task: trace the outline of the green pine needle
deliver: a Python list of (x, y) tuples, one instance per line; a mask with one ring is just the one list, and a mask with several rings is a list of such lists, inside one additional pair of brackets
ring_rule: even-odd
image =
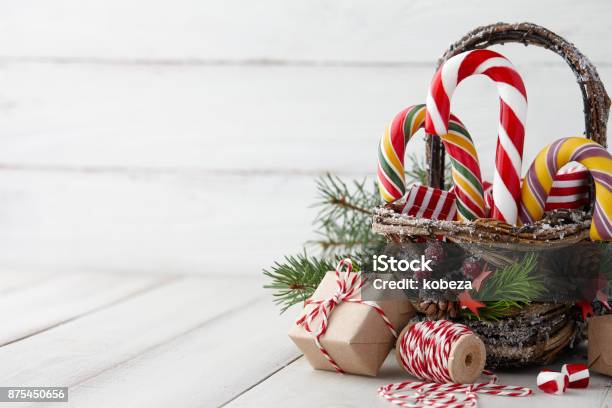
[[(531, 253), (525, 256), (521, 261), (507, 266), (492, 273), (483, 283), (478, 293), (473, 296), (476, 299), (490, 299), (487, 301), (483, 301), (486, 307), (479, 309), (479, 316), (474, 315), (469, 309), (462, 309), (462, 315), (468, 318), (478, 318), (482, 320), (496, 320), (511, 315), (541, 295), (545, 290), (542, 280), (532, 274), (537, 264), (537, 254)], [(502, 299), (500, 300), (489, 300), (491, 299)]]
[(310, 297), (324, 276), (327, 271), (334, 270), (335, 266), (331, 261), (323, 259), (317, 259), (309, 256), (305, 253), (293, 256), (285, 256), (283, 263), (276, 262), (269, 270), (264, 270), (263, 273), (272, 280), (272, 283), (265, 285), (264, 288), (273, 289), (274, 302), (281, 307), (281, 313), (285, 311), (294, 304), (302, 302)]
[(321, 250), (323, 256), (360, 251), (364, 247), (381, 244), (385, 240), (379, 235), (372, 232), (371, 227), (372, 209), (381, 202), (374, 182), (369, 187), (366, 181), (354, 181), (349, 185), (337, 177), (328, 174), (317, 180), (318, 200), (315, 206), (320, 209), (314, 221), (315, 232), (320, 238), (307, 242)]
[(283, 262), (277, 262), (268, 270), (264, 270), (264, 274), (271, 279), (271, 283), (263, 287), (272, 289), (275, 300), (283, 312), (293, 305), (304, 301), (310, 297), (327, 271), (334, 270), (339, 260), (348, 257), (352, 259), (354, 270), (359, 270), (359, 265), (366, 256), (364, 250), (385, 244), (384, 237), (371, 232), (371, 210), (381, 202), (374, 182), (369, 187), (366, 181), (353, 181), (348, 184), (338, 177), (328, 174), (317, 180), (318, 200), (314, 206), (320, 208), (314, 221), (315, 233), (321, 238), (307, 242), (320, 255), (316, 257), (309, 256), (305, 253), (293, 256), (286, 256)]
[[(385, 239), (380, 235), (373, 233), (371, 227), (372, 209), (381, 203), (376, 184), (365, 181), (353, 181), (348, 183), (337, 177), (327, 174), (317, 180), (318, 199), (314, 206), (319, 209), (314, 221), (315, 232), (319, 238), (306, 243), (319, 254), (314, 258), (305, 253), (292, 256), (286, 256), (282, 262), (276, 262), (270, 269), (262, 271), (271, 281), (265, 288), (272, 289), (275, 303), (280, 306), (282, 313), (293, 305), (304, 301), (310, 298), (326, 272), (334, 270), (340, 258), (351, 257), (355, 271), (369, 255), (385, 244)], [(536, 297), (543, 289), (542, 283), (530, 275), (535, 265), (535, 256), (524, 258), (521, 263), (509, 266), (497, 272), (484, 282), (480, 294), (482, 299), (505, 299), (485, 302), (487, 306), (479, 311), (482, 319), (495, 320), (510, 314)], [(408, 184), (416, 181), (426, 185), (427, 177), (427, 169), (424, 158), (413, 155), (407, 157), (406, 173)], [(451, 184), (449, 165), (447, 162), (445, 183), (447, 187)], [(478, 318), (467, 311), (463, 311), (463, 315), (469, 318)]]
[[(283, 263), (277, 262), (268, 270), (263, 271), (264, 275), (270, 278), (272, 283), (263, 286), (264, 288), (273, 289), (274, 302), (281, 307), (281, 313), (285, 312), (288, 308), (295, 304), (303, 302), (312, 296), (313, 293), (327, 272), (335, 270), (337, 265), (340, 260), (349, 256), (337, 256), (332, 259), (317, 259), (304, 253), (293, 256), (285, 256)], [(361, 254), (357, 254), (350, 259), (353, 261), (353, 271), (360, 271)]]
[(469, 319), (476, 319), (488, 321), (497, 321), (504, 317), (512, 316), (527, 304), (510, 300), (500, 300), (498, 301), (483, 302), (485, 307), (479, 309), (479, 315), (477, 316), (468, 309), (462, 310), (462, 316), (463, 316)]

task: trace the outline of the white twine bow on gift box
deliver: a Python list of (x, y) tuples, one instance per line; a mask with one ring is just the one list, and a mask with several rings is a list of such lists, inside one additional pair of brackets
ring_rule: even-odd
[(304, 306), (312, 305), (316, 306), (309, 311), (304, 313), (296, 322), (297, 325), (301, 325), (307, 332), (313, 335), (316, 344), (321, 352), (338, 373), (345, 373), (342, 369), (322, 345), (319, 339), (326, 333), (329, 323), (329, 318), (335, 307), (344, 302), (363, 304), (371, 307), (378, 313), (395, 338), (397, 333), (393, 325), (387, 317), (382, 309), (374, 302), (362, 300), (359, 296), (361, 287), (365, 284), (365, 278), (359, 273), (352, 273), (353, 267), (351, 260), (347, 258), (340, 261), (335, 269), (336, 281), (338, 288), (334, 294), (324, 299), (319, 300), (307, 299)]

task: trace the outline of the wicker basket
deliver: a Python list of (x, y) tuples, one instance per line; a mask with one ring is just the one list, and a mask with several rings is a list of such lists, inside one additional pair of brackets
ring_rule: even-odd
[[(541, 248), (562, 248), (589, 239), (590, 217), (567, 217), (552, 228), (539, 229), (537, 224), (519, 227), (513, 226), (491, 219), (480, 219), (470, 222), (430, 220), (402, 215), (399, 205), (387, 204), (376, 209), (373, 218), (373, 230), (386, 236), (391, 243), (413, 242), (419, 239), (434, 240), (441, 235), (451, 242), (477, 244), (490, 249), (492, 255), (499, 245), (511, 244), (526, 251), (533, 250), (534, 246)], [(518, 311), (516, 315), (497, 322), (466, 321), (483, 339), (487, 348), (488, 366), (522, 366), (548, 363), (575, 338), (582, 327), (573, 304), (552, 304), (538, 303)], [(606, 146), (606, 128), (610, 104), (610, 100), (594, 66), (573, 45), (551, 31), (531, 23), (508, 24), (498, 23), (475, 29), (450, 47), (439, 61), (439, 66), (450, 58), (463, 52), (509, 42), (540, 46), (551, 50), (563, 57), (575, 74), (583, 97), (586, 133), (586, 137)], [(429, 185), (438, 188), (443, 187), (444, 173), (444, 149), (439, 137), (427, 135), (427, 158), (429, 166)], [(507, 339), (503, 334), (511, 331), (515, 338)]]

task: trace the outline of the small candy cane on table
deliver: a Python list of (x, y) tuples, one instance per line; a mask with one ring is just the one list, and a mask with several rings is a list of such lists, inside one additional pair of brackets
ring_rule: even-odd
[(588, 367), (586, 364), (578, 363), (572, 364), (563, 364), (561, 372), (568, 377), (568, 388), (587, 388), (589, 384), (589, 379), (590, 375)]
[(566, 374), (558, 372), (554, 372), (549, 370), (543, 370), (538, 373), (536, 381), (538, 388), (542, 391), (546, 393), (551, 394), (561, 395), (565, 393), (568, 387), (569, 383), (569, 378)]

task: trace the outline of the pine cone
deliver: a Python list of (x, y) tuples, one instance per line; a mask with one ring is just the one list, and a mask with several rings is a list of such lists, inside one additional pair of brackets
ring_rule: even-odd
[(458, 302), (443, 300), (434, 301), (430, 300), (426, 300), (419, 303), (417, 308), (420, 312), (425, 314), (429, 319), (435, 320), (439, 320), (444, 319), (453, 318), (457, 317), (459, 310), (459, 306)]

